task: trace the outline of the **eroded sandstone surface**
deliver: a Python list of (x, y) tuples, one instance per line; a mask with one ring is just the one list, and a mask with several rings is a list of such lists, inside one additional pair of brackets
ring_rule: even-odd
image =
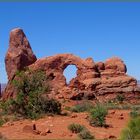
[[(101, 101), (107, 101), (115, 98), (119, 94), (123, 94), (127, 100), (133, 99), (137, 96), (140, 91), (137, 86), (137, 80), (132, 77), (126, 74), (127, 70), (126, 66), (121, 59), (117, 57), (113, 57), (108, 59), (104, 62), (94, 62), (93, 58), (82, 59), (72, 54), (60, 54), (39, 59), (36, 58), (25, 35), (21, 29), (18, 28), (11, 31), (10, 35), (9, 48), (6, 55), (5, 61), (6, 69), (9, 81), (4, 93), (3, 98), (4, 99), (10, 98), (15, 96), (15, 91), (11, 83), (12, 78), (14, 77), (17, 70), (22, 70), (25, 66), (33, 70), (37, 70), (39, 69), (45, 71), (47, 76), (51, 78), (50, 84), (51, 82), (52, 89), (49, 95), (51, 97), (59, 99), (73, 99), (71, 100), (89, 99)], [(69, 84), (67, 85), (65, 76), (62, 74), (68, 65), (75, 65), (77, 68), (77, 76), (71, 80)]]
[(22, 29), (18, 28), (14, 29), (13, 29), (10, 34), (9, 45), (8, 51), (7, 51), (5, 59), (5, 64), (8, 77), (9, 80), (11, 80), (15, 74), (17, 70), (21, 70), (25, 67), (35, 62), (37, 58), (36, 57), (33, 53), (29, 43)]

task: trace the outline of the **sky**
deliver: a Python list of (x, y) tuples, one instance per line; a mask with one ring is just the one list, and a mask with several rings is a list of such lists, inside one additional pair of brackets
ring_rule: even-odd
[[(5, 70), (4, 59), (8, 46), (10, 29), (11, 30), (16, 27), (19, 27), (23, 29), (29, 41), (34, 52), (38, 58), (49, 56), (62, 53), (72, 53), (83, 58), (92, 57), (95, 62), (104, 61), (108, 58), (115, 56), (120, 57), (124, 61), (127, 66), (128, 71), (127, 73), (135, 78), (140, 79), (140, 66), (139, 62), (140, 58), (140, 3), (126, 2), (71, 2), (0, 2), (0, 82), (3, 83), (7, 82), (7, 78)], [(75, 74), (75, 68), (71, 67), (65, 74), (69, 80)]]

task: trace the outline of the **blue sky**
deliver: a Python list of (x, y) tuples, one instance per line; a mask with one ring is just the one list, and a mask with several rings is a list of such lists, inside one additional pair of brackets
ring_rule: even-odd
[[(92, 57), (96, 61), (104, 61), (108, 58), (113, 56), (117, 56), (123, 59), (127, 66), (128, 70), (128, 74), (140, 79), (140, 66), (139, 62), (140, 58), (140, 3), (131, 3), (133, 2), (125, 3), (121, 2), (119, 3), (115, 2), (111, 3), (107, 2), (87, 2), (51, 2), (33, 2), (35, 3), (27, 2), (10, 2), (0, 2), (0, 82), (6, 82), (6, 74), (4, 66), (4, 60), (5, 54), (8, 48), (9, 35), (10, 29), (17, 27), (21, 27), (24, 31), (31, 45), (34, 52), (38, 58), (54, 55), (60, 53), (72, 53), (81, 57), (82, 58)], [(69, 71), (68, 78), (74, 75), (74, 70), (72, 67)]]

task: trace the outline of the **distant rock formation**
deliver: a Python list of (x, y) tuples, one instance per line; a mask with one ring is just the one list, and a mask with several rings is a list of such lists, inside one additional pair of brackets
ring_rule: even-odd
[(13, 78), (14, 75), (17, 70), (21, 70), (25, 67), (32, 64), (33, 63), (37, 60), (35, 55), (34, 55), (29, 43), (22, 29), (18, 28), (14, 29), (13, 29), (10, 34), (9, 47), (6, 55), (5, 60), (6, 69), (8, 77), (9, 80)]
[[(10, 35), (10, 43), (8, 51), (6, 57), (5, 61), (7, 73), (8, 75), (9, 81), (4, 93), (3, 98), (4, 99), (10, 98), (15, 96), (15, 91), (11, 83), (12, 78), (17, 70), (20, 70), (27, 66), (32, 70), (36, 70), (40, 69), (45, 71), (47, 76), (51, 78), (50, 82), (52, 87), (52, 91), (51, 91), (49, 96), (59, 99), (66, 99), (70, 100), (81, 99), (88, 99), (97, 100), (101, 102), (107, 101), (116, 98), (117, 94), (121, 94), (125, 96), (126, 100), (130, 100), (135, 98), (136, 96), (140, 96), (136, 93), (140, 93), (140, 91), (137, 87), (137, 82), (134, 78), (129, 76), (126, 74), (127, 70), (126, 66), (123, 61), (119, 58), (115, 57), (108, 59), (104, 62), (95, 63), (92, 58), (82, 59), (72, 54), (60, 54), (36, 60), (36, 58), (31, 49), (30, 45), (21, 29), (13, 29)], [(69, 84), (67, 85), (65, 76), (62, 74), (68, 65), (75, 65), (77, 68), (77, 76), (71, 80)]]

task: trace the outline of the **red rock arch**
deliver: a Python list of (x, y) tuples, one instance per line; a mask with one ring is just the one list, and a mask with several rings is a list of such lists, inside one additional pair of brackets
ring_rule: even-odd
[[(125, 74), (127, 70), (126, 66), (122, 60), (116, 57), (110, 58), (104, 62), (94, 63), (92, 58), (83, 59), (72, 54), (60, 54), (40, 59), (36, 60), (36, 56), (35, 56), (25, 35), (22, 29), (17, 28), (11, 31), (10, 36), (9, 47), (6, 55), (5, 60), (6, 69), (8, 77), (8, 83), (3, 95), (3, 99), (8, 99), (8, 98), (16, 96), (16, 92), (13, 86), (11, 81), (15, 74), (17, 70), (22, 70), (24, 67), (28, 67), (32, 69), (36, 70), (40, 69), (46, 71), (46, 75), (48, 75), (51, 79), (51, 85), (55, 91), (50, 93), (50, 95), (54, 95), (54, 98), (61, 94), (60, 98), (61, 97), (69, 99), (78, 99), (84, 96), (91, 98), (95, 97), (99, 100), (108, 100), (116, 97), (116, 95), (120, 93), (126, 95), (126, 100), (128, 95), (134, 96), (133, 92), (134, 93), (140, 93), (140, 91), (137, 87), (136, 79)], [(68, 65), (75, 65), (77, 68), (77, 77), (73, 78), (67, 88), (66, 84), (66, 80), (63, 74), (63, 72)]]
[(30, 65), (31, 68), (36, 69), (40, 69), (45, 70), (47, 75), (53, 75), (53, 79), (52, 81), (54, 86), (61, 88), (61, 87), (66, 86), (66, 80), (64, 75), (63, 74), (63, 73), (67, 66), (71, 65), (75, 65), (77, 69), (77, 75), (76, 79), (83, 80), (85, 79), (83, 78), (87, 78), (87, 75), (92, 78), (99, 74), (97, 72), (96, 74), (95, 67), (96, 67), (94, 62), (91, 57), (85, 60), (72, 54), (57, 54), (59, 55), (52, 56), (45, 58), (37, 60), (33, 65)]

